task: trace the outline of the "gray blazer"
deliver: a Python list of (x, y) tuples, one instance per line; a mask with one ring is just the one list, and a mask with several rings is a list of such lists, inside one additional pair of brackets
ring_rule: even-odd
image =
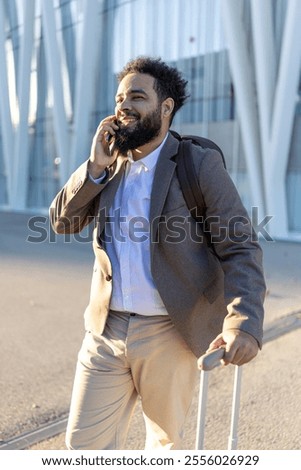
[[(218, 153), (213, 150), (205, 150), (197, 146), (192, 146), (192, 154), (207, 208), (206, 219), (211, 222), (210, 229), (213, 245), (208, 244), (201, 229), (190, 216), (175, 172), (176, 164), (173, 158), (177, 153), (179, 143), (173, 136), (169, 135), (160, 154), (155, 173), (151, 197), (150, 219), (151, 233), (151, 268), (154, 281), (164, 304), (175, 326), (196, 356), (200, 356), (216, 336), (224, 330), (235, 329), (243, 330), (255, 337), (261, 348), (263, 331), (263, 303), (266, 290), (262, 266), (262, 253), (246, 211), (234, 185), (226, 170)], [(93, 220), (95, 224), (93, 239), (95, 262), (89, 303), (85, 312), (85, 328), (95, 334), (101, 334), (104, 328), (109, 309), (112, 289), (112, 270), (110, 261), (101, 241), (107, 215), (123, 173), (125, 158), (119, 156), (108, 172), (106, 180), (98, 185), (89, 180), (86, 161), (76, 170), (54, 200), (50, 208), (51, 223), (56, 233), (76, 233)]]

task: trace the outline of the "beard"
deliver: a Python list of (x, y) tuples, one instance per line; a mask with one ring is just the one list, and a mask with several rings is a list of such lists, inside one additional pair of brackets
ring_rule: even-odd
[(141, 119), (138, 114), (129, 112), (125, 115), (136, 117), (138, 121), (133, 125), (129, 126), (125, 126), (119, 123), (119, 130), (115, 133), (114, 149), (116, 149), (122, 154), (126, 154), (129, 150), (133, 150), (142, 146), (150, 142), (158, 136), (160, 132), (162, 123), (161, 114), (161, 108), (159, 105), (155, 110)]

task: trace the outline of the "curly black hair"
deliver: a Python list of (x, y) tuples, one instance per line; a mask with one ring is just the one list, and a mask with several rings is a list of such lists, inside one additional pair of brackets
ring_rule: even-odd
[(159, 58), (153, 58), (145, 56), (141, 56), (128, 62), (117, 76), (119, 84), (125, 76), (131, 73), (138, 73), (147, 74), (155, 78), (154, 87), (158, 95), (159, 102), (162, 103), (167, 98), (171, 97), (174, 101), (174, 108), (171, 117), (171, 123), (176, 113), (183, 105), (189, 96), (186, 92), (187, 82), (182, 76), (178, 69), (169, 66)]

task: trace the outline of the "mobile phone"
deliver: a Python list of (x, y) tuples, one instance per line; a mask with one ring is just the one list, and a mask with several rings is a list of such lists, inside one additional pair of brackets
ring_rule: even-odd
[(114, 156), (113, 155), (115, 148), (115, 136), (108, 134), (106, 137), (106, 141), (108, 145), (108, 152), (110, 156)]
[[(110, 156), (114, 156), (113, 155), (115, 148), (114, 141), (115, 143), (115, 136), (108, 133), (108, 134), (105, 139), (108, 144), (108, 148), (109, 150)], [(117, 120), (114, 120), (114, 122), (117, 126)]]

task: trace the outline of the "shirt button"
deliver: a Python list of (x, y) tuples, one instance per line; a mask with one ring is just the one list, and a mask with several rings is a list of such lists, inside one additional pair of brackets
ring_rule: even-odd
[(106, 277), (106, 281), (108, 281), (108, 282), (112, 280), (112, 276), (109, 274), (107, 274)]

